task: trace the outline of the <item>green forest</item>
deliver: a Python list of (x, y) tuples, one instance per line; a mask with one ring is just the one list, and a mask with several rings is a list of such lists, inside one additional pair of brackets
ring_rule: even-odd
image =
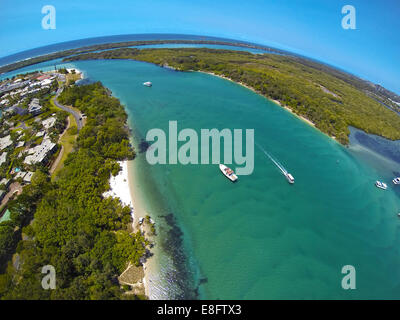
[[(139, 232), (133, 233), (130, 227), (132, 221), (130, 207), (124, 207), (118, 199), (101, 196), (109, 187), (110, 174), (116, 175), (121, 170), (117, 160), (133, 159), (135, 154), (129, 142), (129, 137), (126, 125), (127, 116), (119, 100), (111, 96), (100, 82), (88, 85), (67, 87), (59, 97), (61, 103), (79, 108), (87, 117), (87, 122), (79, 133), (74, 150), (68, 155), (63, 168), (52, 182), (45, 169), (36, 172), (32, 178), (32, 183), (24, 188), (22, 194), (10, 203), (11, 220), (0, 223), (0, 299), (135, 299), (144, 297), (124, 294), (124, 290), (119, 285), (117, 278), (127, 266), (129, 262), (139, 266), (150, 245), (149, 241)], [(53, 265), (56, 271), (56, 290), (44, 290), (40, 284), (44, 275), (40, 272), (45, 265)]]
[(202, 48), (148, 49), (123, 48), (99, 52), (87, 53), (66, 58), (63, 61), (95, 59), (130, 59), (149, 62), (174, 68), (180, 71), (204, 71), (227, 77), (251, 87), (259, 93), (270, 99), (277, 100), (297, 114), (311, 120), (319, 130), (335, 138), (342, 144), (348, 144), (349, 126), (355, 127), (367, 132), (394, 140), (400, 139), (400, 118), (396, 113), (369, 96), (358, 80), (334, 69), (293, 56), (272, 54), (252, 54), (248, 52)]

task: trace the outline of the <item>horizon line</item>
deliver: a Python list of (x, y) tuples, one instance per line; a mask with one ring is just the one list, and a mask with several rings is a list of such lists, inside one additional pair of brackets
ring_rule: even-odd
[[(112, 43), (135, 41), (178, 40), (186, 40), (219, 41), (229, 43), (229, 41), (244, 44), (256, 46), (267, 49), (272, 49), (286, 53), (289, 55), (296, 56), (320, 63), (348, 74), (356, 77), (364, 81), (369, 82), (375, 85), (379, 85), (395, 94), (400, 95), (400, 91), (399, 94), (392, 89), (388, 89), (382, 85), (374, 82), (332, 63), (328, 62), (286, 49), (259, 43), (243, 40), (228, 38), (205, 35), (178, 33), (136, 33), (132, 34), (119, 34), (93, 37), (81, 38), (72, 40), (64, 41), (20, 51), (6, 56), (0, 56), (0, 67), (2, 67), (30, 59), (58, 52), (86, 47), (87, 46), (80, 46), (65, 48), (66, 49), (52, 51), (45, 53), (18, 59), (2, 64), (1, 61), (16, 56), (24, 54), (28, 54), (33, 51), (46, 48), (58, 46), (62, 44), (70, 44), (85, 40), (97, 40), (104, 39), (105, 41), (96, 43), (88, 44), (87, 47), (91, 46)], [(174, 36), (189, 37), (186, 39), (168, 38), (160, 39), (142, 39), (130, 40), (110, 41), (106, 41), (105, 38), (123, 37), (130, 37), (133, 36)], [(206, 39), (200, 39), (202, 38), (208, 38)], [(6, 72), (1, 74), (6, 74)]]

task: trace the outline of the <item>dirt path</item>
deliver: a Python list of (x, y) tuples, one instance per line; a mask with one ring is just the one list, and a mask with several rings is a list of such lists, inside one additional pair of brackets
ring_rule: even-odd
[(22, 193), (22, 188), (21, 184), (17, 182), (14, 182), (10, 185), (8, 193), (5, 195), (1, 202), (0, 208), (3, 208), (16, 191), (18, 195)]

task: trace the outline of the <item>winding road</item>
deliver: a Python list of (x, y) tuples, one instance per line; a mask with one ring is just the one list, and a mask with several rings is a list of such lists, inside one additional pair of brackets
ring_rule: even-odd
[(63, 105), (59, 103), (57, 99), (58, 97), (61, 93), (63, 89), (63, 87), (62, 87), (58, 89), (55, 97), (53, 100), (55, 105), (60, 108), (69, 113), (73, 115), (76, 121), (77, 125), (78, 133), (83, 126), (82, 118), (82, 114), (81, 114), (78, 112), (69, 107)]

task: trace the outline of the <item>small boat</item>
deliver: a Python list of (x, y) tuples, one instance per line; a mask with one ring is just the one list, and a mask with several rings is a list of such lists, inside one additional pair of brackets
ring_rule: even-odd
[(294, 178), (290, 173), (286, 173), (285, 176), (288, 181), (290, 184), (294, 184)]
[(219, 167), (221, 171), (227, 178), (233, 182), (237, 181), (238, 179), (238, 177), (236, 175), (233, 170), (226, 166), (222, 164), (219, 164)]
[(392, 180), (395, 185), (400, 185), (400, 177), (397, 177)]
[(151, 87), (152, 85), (152, 83), (150, 82), (144, 82), (143, 84), (144, 86)]
[(376, 181), (375, 184), (375, 186), (384, 190), (388, 189), (387, 188), (387, 185), (384, 183), (380, 181)]

